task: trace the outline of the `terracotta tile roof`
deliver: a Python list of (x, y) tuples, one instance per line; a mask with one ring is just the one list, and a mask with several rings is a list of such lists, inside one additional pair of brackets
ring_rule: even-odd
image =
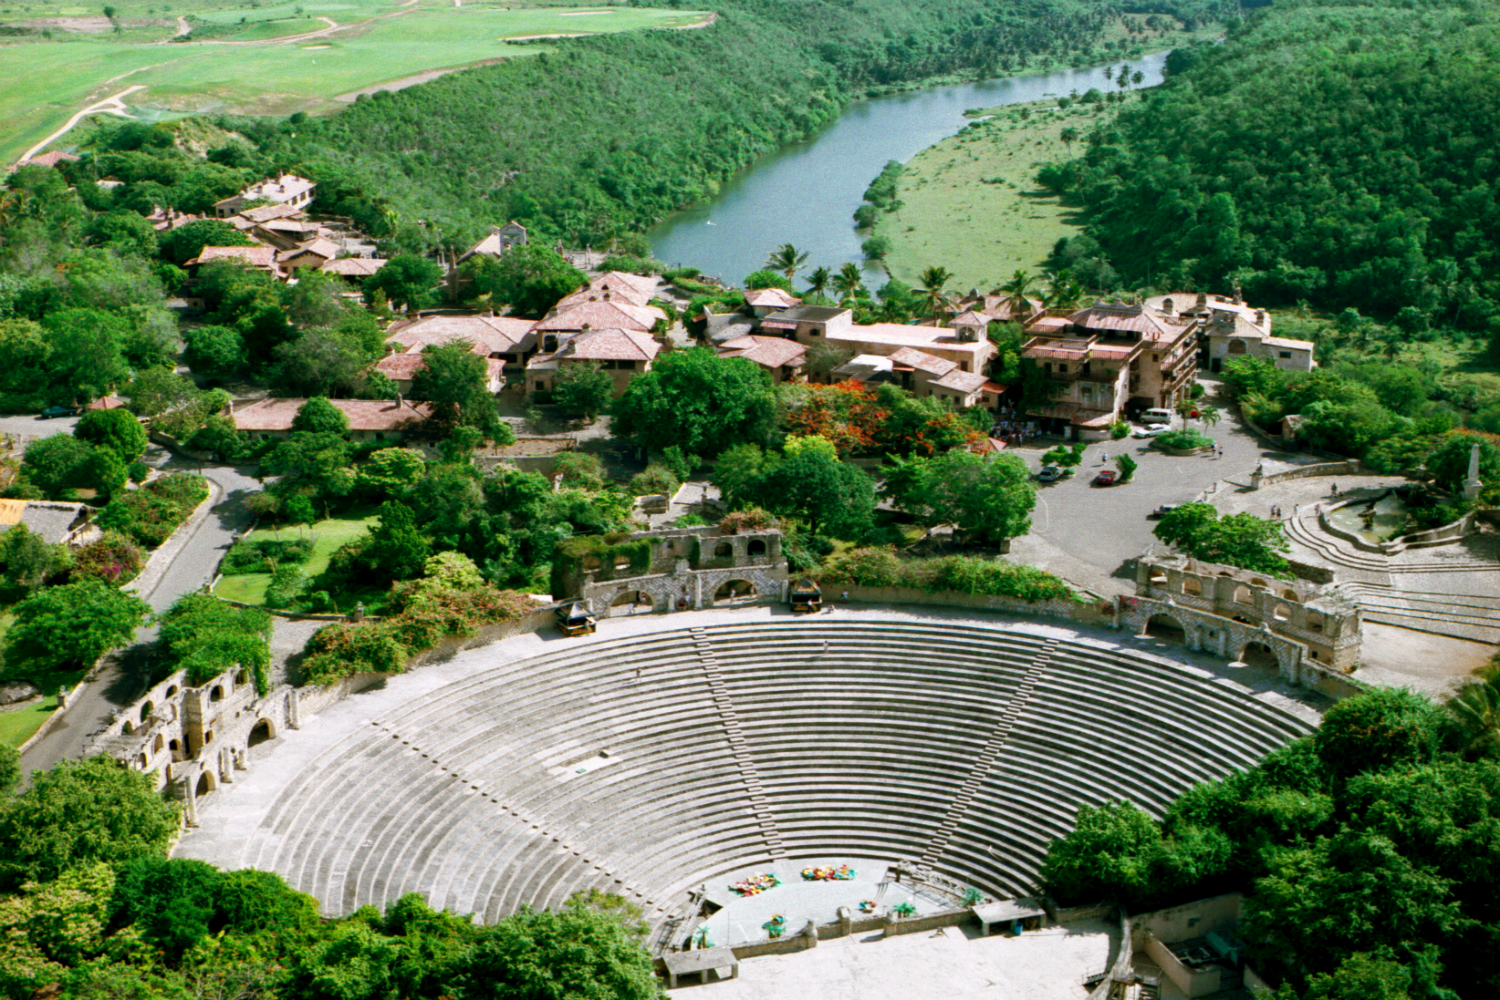
[(801, 304), (802, 300), (781, 289), (775, 288), (766, 288), (745, 292), (745, 299), (747, 304), (753, 307), (768, 307), (780, 309), (784, 309)]
[(1194, 325), (1193, 319), (1178, 316), (1168, 317), (1139, 305), (1097, 305), (1075, 312), (1068, 318), (1071, 324), (1082, 329), (1105, 332), (1133, 332), (1148, 340), (1158, 343), (1169, 343), (1175, 341), (1190, 331)]
[(616, 302), (636, 307), (646, 307), (650, 298), (636, 290), (633, 286), (623, 285), (604, 285), (599, 287), (586, 287), (560, 300), (553, 308), (553, 312), (561, 312), (593, 302), (604, 301)]
[(976, 392), (983, 388), (989, 380), (982, 374), (965, 372), (959, 368), (949, 372), (940, 378), (933, 380), (930, 384), (965, 394)]
[(913, 348), (906, 347), (894, 352), (890, 357), (893, 362), (937, 376), (946, 375), (959, 367), (958, 363), (947, 359), (942, 359)]
[(243, 219), (255, 224), (261, 224), (273, 220), (300, 217), (304, 214), (302, 209), (287, 204), (276, 204), (261, 206), (243, 211), (229, 221), (233, 222), (236, 219)]
[(1025, 357), (1038, 358), (1053, 358), (1065, 360), (1080, 360), (1088, 355), (1094, 343), (1093, 338), (1071, 341), (1064, 339), (1052, 339), (1044, 337), (1035, 337), (1023, 344), (1022, 353)]
[(581, 334), (568, 341), (556, 355), (559, 359), (584, 360), (615, 360), (652, 361), (660, 350), (660, 344), (651, 336), (642, 332), (619, 329), (598, 329)]
[(374, 370), (395, 381), (404, 381), (411, 380), (416, 372), (426, 367), (426, 363), (421, 351), (387, 355), (374, 365)]
[(126, 403), (123, 399), (116, 395), (111, 394), (95, 400), (85, 406), (85, 410), (108, 410), (121, 408), (125, 407)]
[[(397, 402), (392, 400), (347, 400), (335, 399), (329, 401), (344, 413), (349, 422), (351, 431), (390, 431), (410, 421), (425, 421), (432, 413), (427, 403), (414, 404), (408, 401)], [(288, 431), (305, 400), (300, 398), (278, 399), (261, 400), (253, 404), (236, 408), (232, 414), (236, 427), (243, 431)]]
[(950, 321), (950, 326), (967, 326), (986, 327), (992, 318), (988, 313), (976, 311), (970, 308), (956, 316)]
[(1039, 301), (1028, 297), (1024, 301), (1026, 307), (1013, 311), (1012, 305), (1009, 295), (988, 295), (983, 297), (983, 311), (996, 321), (1009, 321), (1013, 319), (1022, 318), (1042, 311), (1044, 305)]
[(367, 277), (374, 274), (388, 262), (384, 259), (366, 258), (343, 258), (329, 261), (322, 266), (321, 271), (346, 277)]
[(317, 238), (301, 244), (295, 248), (284, 252), (278, 256), (278, 260), (286, 261), (305, 256), (313, 256), (322, 258), (330, 261), (336, 258), (342, 249), (339, 245), (327, 239)]
[(196, 264), (203, 264), (218, 260), (240, 261), (254, 267), (276, 271), (276, 249), (268, 246), (242, 247), (226, 247), (210, 246), (202, 248), (199, 256), (187, 262), (189, 266)]
[(529, 349), (535, 342), (532, 332), (536, 322), (510, 317), (475, 315), (453, 315), (437, 314), (397, 323), (390, 327), (386, 341), (420, 351), (425, 346), (461, 341), (485, 348), (474, 353), (505, 353)]
[(1271, 347), (1307, 351), (1312, 351), (1315, 346), (1314, 342), (1278, 337), (1265, 337), (1263, 343)]
[(744, 357), (768, 369), (775, 369), (802, 359), (806, 353), (806, 347), (793, 340), (784, 338), (749, 335), (722, 343), (719, 347), (719, 355), (727, 357)]
[(590, 287), (603, 287), (607, 285), (613, 288), (630, 287), (647, 299), (655, 295), (661, 283), (661, 279), (653, 275), (645, 276), (624, 272), (613, 271), (603, 273), (590, 281)]
[(1047, 333), (1057, 333), (1069, 326), (1069, 318), (1056, 316), (1040, 316), (1026, 323), (1025, 329), (1030, 332)]
[(642, 332), (649, 331), (657, 321), (666, 319), (665, 313), (654, 307), (643, 307), (617, 300), (585, 303), (558, 313), (543, 320), (535, 326), (538, 332), (549, 331), (568, 332), (573, 331), (613, 329), (628, 329)]

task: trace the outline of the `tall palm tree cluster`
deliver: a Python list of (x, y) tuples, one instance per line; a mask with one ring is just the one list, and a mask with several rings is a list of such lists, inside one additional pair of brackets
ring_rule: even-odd
[(1468, 750), (1475, 755), (1484, 755), (1500, 750), (1500, 657), (1478, 672), (1479, 680), (1461, 687), (1447, 702), (1447, 707), (1468, 740)]
[[(822, 265), (808, 271), (803, 298), (820, 305), (834, 303), (885, 322), (905, 322), (921, 317), (942, 325), (965, 308), (965, 297), (951, 289), (955, 276), (947, 268), (935, 265), (925, 268), (918, 277), (919, 287), (907, 291), (896, 281), (880, 291), (880, 303), (874, 302), (865, 286), (863, 272), (857, 263), (847, 262), (836, 272)], [(1083, 304), (1084, 286), (1066, 270), (1045, 272), (1039, 277), (1020, 269), (989, 294), (1005, 296), (1013, 316), (1029, 313), (1038, 296), (1045, 309), (1074, 309)], [(783, 274), (791, 283), (806, 265), (809, 255), (788, 242), (770, 252), (763, 267)]]

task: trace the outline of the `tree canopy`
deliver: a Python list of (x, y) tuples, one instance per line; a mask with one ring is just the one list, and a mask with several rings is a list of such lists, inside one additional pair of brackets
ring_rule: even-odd
[(648, 449), (659, 450), (675, 445), (689, 453), (711, 457), (738, 443), (765, 443), (773, 427), (776, 414), (776, 400), (770, 375), (754, 363), (742, 358), (723, 358), (707, 348), (673, 352), (658, 360), (652, 370), (635, 378), (611, 408), (613, 433)]

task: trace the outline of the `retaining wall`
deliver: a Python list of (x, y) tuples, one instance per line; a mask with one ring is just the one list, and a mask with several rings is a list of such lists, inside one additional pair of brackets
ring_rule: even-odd
[(836, 605), (846, 591), (849, 596), (846, 600), (869, 603), (914, 604), (918, 605), (960, 607), (1051, 617), (1095, 625), (1113, 625), (1113, 614), (1100, 611), (1100, 604), (1094, 601), (1080, 602), (1065, 598), (1031, 601), (1001, 596), (973, 594), (947, 591), (929, 592), (914, 588), (850, 586), (834, 583), (824, 587), (823, 601)]
[(1327, 462), (1300, 466), (1280, 472), (1268, 474), (1262, 474), (1257, 471), (1251, 474), (1251, 489), (1256, 490), (1269, 485), (1291, 480), (1324, 476), (1351, 475), (1363, 475), (1361, 463), (1356, 459)]

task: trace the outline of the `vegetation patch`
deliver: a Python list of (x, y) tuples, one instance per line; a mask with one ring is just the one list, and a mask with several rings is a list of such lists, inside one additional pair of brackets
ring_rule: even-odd
[(900, 559), (890, 547), (855, 548), (831, 557), (824, 567), (821, 578), (825, 584), (850, 584), (859, 586), (918, 589), (928, 593), (949, 592), (1007, 597), (1024, 600), (1079, 599), (1061, 578), (1035, 567), (965, 556), (951, 556), (923, 559)]

